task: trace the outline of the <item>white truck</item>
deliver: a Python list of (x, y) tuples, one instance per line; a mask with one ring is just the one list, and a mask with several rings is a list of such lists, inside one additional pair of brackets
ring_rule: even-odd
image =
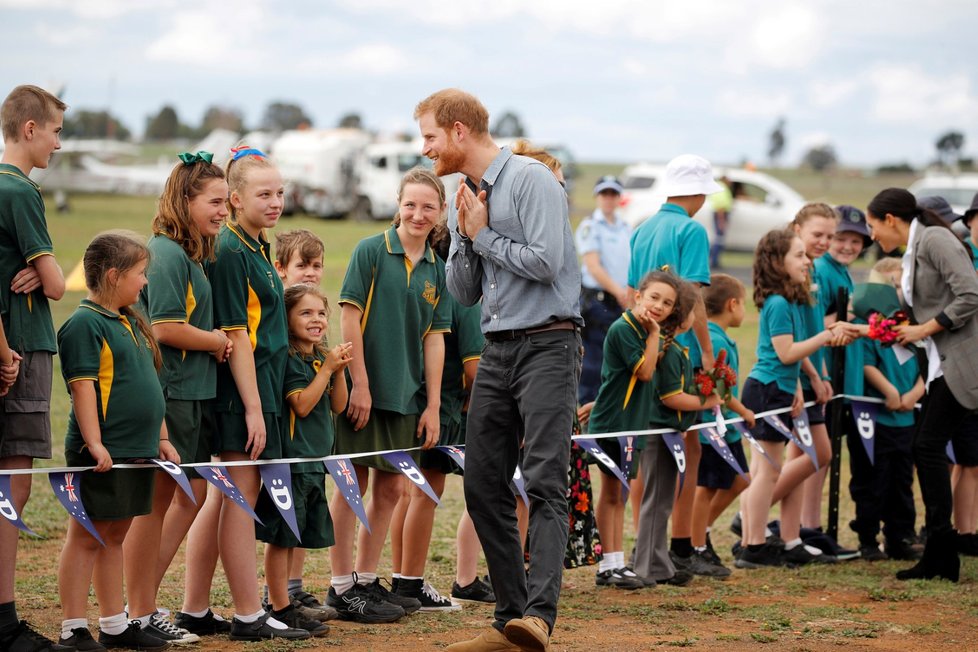
[(357, 158), (358, 188), (358, 201), (353, 215), (355, 219), (368, 220), (366, 219), (387, 220), (392, 218), (397, 210), (397, 192), (401, 178), (405, 172), (415, 167), (431, 167), (431, 162), (421, 154), (421, 146), (419, 141), (387, 141), (370, 143), (364, 147)]

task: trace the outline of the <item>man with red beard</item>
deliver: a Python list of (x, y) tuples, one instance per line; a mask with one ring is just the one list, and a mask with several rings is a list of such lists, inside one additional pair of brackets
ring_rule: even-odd
[[(466, 439), (467, 465), (464, 482), (466, 502), (484, 550), (496, 599), (494, 626), (471, 641), (453, 644), (447, 649), (470, 651), (547, 650), (555, 620), (568, 530), (566, 495), (570, 442), (581, 363), (580, 314), (578, 304), (581, 279), (568, 218), (566, 194), (547, 166), (494, 145), (488, 131), (488, 113), (476, 97), (456, 89), (443, 89), (420, 102), (415, 111), (423, 140), (423, 154), (432, 160), (438, 176), (459, 172), (465, 177), (448, 211), (452, 241), (446, 268), (448, 289), (463, 305), (481, 303), (481, 325), (486, 341), (470, 400)], [(526, 574), (515, 512), (515, 498), (510, 484), (519, 461), (522, 440), (522, 471), (531, 502), (529, 531), (530, 569)]]

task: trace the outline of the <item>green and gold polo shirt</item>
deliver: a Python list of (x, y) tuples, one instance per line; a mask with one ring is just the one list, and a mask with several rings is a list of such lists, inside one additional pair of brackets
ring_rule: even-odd
[[(331, 454), (335, 435), (333, 416), (330, 407), (330, 396), (328, 392), (324, 392), (320, 400), (308, 415), (303, 418), (298, 417), (286, 403), (284, 410), (289, 418), (282, 421), (287, 433), (283, 439), (283, 457), (323, 457)], [(284, 396), (287, 398), (306, 389), (315, 378), (326, 357), (316, 351), (309, 356), (290, 350), (285, 375)], [(292, 465), (292, 472), (325, 472), (323, 464), (319, 462), (305, 462)]]
[(695, 394), (693, 386), (693, 371), (686, 348), (673, 341), (659, 361), (651, 382), (652, 388), (652, 398), (650, 420), (652, 427), (668, 427), (683, 432), (696, 423), (699, 411), (682, 412), (670, 409), (661, 400), (684, 392)]
[(465, 306), (455, 300), (449, 292), (444, 292), (441, 301), (450, 307), (452, 318), (451, 332), (445, 335), (445, 362), (442, 378), (440, 420), (442, 426), (448, 424), (461, 425), (462, 411), (467, 390), (464, 386), (464, 364), (469, 361), (479, 359), (485, 340), (481, 330), (481, 307), (478, 303), (472, 306)]

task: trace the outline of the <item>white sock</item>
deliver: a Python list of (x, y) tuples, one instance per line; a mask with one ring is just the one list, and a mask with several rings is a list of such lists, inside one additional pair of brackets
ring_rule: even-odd
[(599, 572), (603, 572), (616, 569), (615, 562), (616, 558), (614, 552), (606, 552), (603, 557), (599, 562)]
[(771, 529), (767, 527), (765, 527), (765, 538), (769, 537), (773, 535), (773, 533)]
[(711, 527), (709, 526), (707, 526), (706, 531), (706, 533), (708, 536), (711, 530)]
[(409, 581), (414, 580), (423, 580), (423, 576), (415, 576), (397, 575), (400, 579)]
[(361, 585), (368, 585), (373, 583), (377, 578), (376, 573), (357, 573), (357, 583)]
[(276, 619), (275, 617), (270, 615), (266, 622), (270, 626), (275, 629), (279, 630), (283, 630), (288, 629), (288, 626), (284, 623)]
[(402, 575), (399, 573), (392, 573), (392, 579), (398, 579), (402, 578)]
[(151, 617), (157, 613), (154, 611), (149, 614), (139, 617), (131, 618), (131, 620), (139, 622), (141, 628), (145, 629), (149, 625)]
[(125, 611), (109, 617), (99, 618), (99, 629), (103, 632), (109, 635), (118, 635), (123, 633), (128, 627), (129, 623)]
[(810, 554), (814, 556), (818, 556), (823, 554), (822, 550), (816, 547), (805, 544), (804, 547), (806, 551)]
[(75, 619), (67, 619), (62, 622), (61, 637), (63, 639), (68, 639), (73, 635), (72, 630), (82, 628), (88, 629), (88, 622), (86, 618), (77, 618)]
[(248, 615), (244, 615), (234, 614), (234, 618), (244, 623), (253, 623), (266, 613), (264, 609), (260, 609), (260, 610), (252, 614)]
[(695, 546), (694, 549), (695, 552), (702, 553), (706, 552), (707, 548), (705, 545), (703, 546)]
[(334, 575), (331, 579), (331, 585), (337, 595), (341, 595), (354, 586), (354, 579), (352, 574), (347, 575)]
[(624, 568), (626, 564), (625, 565), (624, 552), (622, 551), (617, 551), (613, 553), (614, 557), (615, 568), (618, 569)]
[[(204, 618), (210, 610), (209, 608), (205, 609), (205, 610), (197, 612), (184, 611), (183, 613), (189, 616), (196, 618)], [(217, 617), (216, 613), (214, 617)]]
[(801, 545), (802, 541), (799, 537), (792, 540), (785, 542), (785, 550), (791, 550), (800, 545)]
[(157, 608), (156, 613), (162, 616), (168, 620), (171, 614), (170, 610), (165, 608)]

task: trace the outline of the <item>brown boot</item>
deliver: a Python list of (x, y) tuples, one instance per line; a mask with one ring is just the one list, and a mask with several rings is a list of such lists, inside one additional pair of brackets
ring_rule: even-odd
[(497, 629), (489, 626), (488, 630), (483, 632), (478, 636), (471, 640), (455, 643), (445, 649), (457, 652), (520, 652), (520, 647), (512, 643)]
[(542, 618), (535, 616), (525, 616), (524, 618), (511, 620), (506, 624), (504, 630), (506, 639), (518, 646), (518, 649), (528, 652), (546, 652), (549, 648), (549, 626)]

